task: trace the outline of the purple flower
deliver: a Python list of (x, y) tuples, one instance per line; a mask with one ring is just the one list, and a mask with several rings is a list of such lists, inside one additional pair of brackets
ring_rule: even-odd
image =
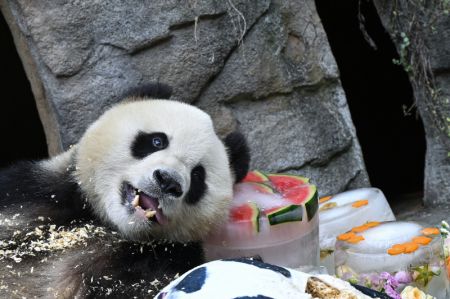
[(380, 285), (382, 282), (378, 274), (376, 273), (373, 273), (369, 274), (369, 280), (372, 286), (372, 288), (379, 289)]
[(400, 293), (399, 295), (396, 291), (395, 291), (393, 287), (388, 284), (386, 284), (385, 287), (385, 293), (394, 299), (401, 299)]
[(404, 271), (398, 271), (394, 276), (395, 280), (400, 284), (406, 284), (411, 282), (412, 281), (412, 277), (411, 276), (408, 272)]
[(399, 284), (399, 283), (396, 278), (389, 273), (387, 272), (382, 272), (380, 275), (381, 278), (386, 280), (386, 284), (391, 286), (392, 288), (396, 288)]
[[(396, 288), (399, 286), (399, 282), (397, 278), (389, 273), (387, 272), (382, 272), (379, 277), (385, 280), (384, 289), (386, 293), (387, 294), (391, 297), (395, 299), (401, 299), (400, 295), (396, 292)], [(402, 273), (398, 276), (402, 279), (406, 279)]]

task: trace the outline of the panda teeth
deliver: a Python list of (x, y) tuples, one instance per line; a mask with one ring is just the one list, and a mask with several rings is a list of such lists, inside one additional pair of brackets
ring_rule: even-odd
[(139, 197), (140, 197), (138, 193), (134, 198), (131, 203), (134, 208), (135, 206), (135, 208), (139, 206)]
[(145, 211), (145, 215), (147, 218), (151, 218), (155, 216), (156, 215), (156, 211), (148, 209), (148, 210)]

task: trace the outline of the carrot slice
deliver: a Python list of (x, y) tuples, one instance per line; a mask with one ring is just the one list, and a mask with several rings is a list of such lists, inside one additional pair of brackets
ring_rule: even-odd
[(402, 254), (404, 251), (404, 247), (392, 247), (388, 249), (387, 252), (390, 255), (395, 255)]
[(361, 241), (365, 240), (365, 238), (364, 237), (360, 235), (357, 235), (347, 240), (348, 244), (349, 243), (355, 244), (360, 242)]
[(352, 205), (352, 207), (357, 208), (367, 205), (368, 205), (368, 200), (357, 200), (359, 201), (355, 201)]
[(419, 245), (413, 242), (407, 242), (409, 243), (404, 243), (405, 246), (404, 253), (411, 253), (416, 251), (419, 247)]
[(333, 196), (327, 196), (323, 197), (319, 199), (319, 203), (323, 203), (330, 200), (332, 197)]
[(378, 226), (380, 223), (381, 222), (374, 221), (370, 221), (372, 222), (368, 222), (364, 225), (368, 227), (369, 227), (369, 228)]
[(338, 240), (343, 241), (349, 240), (351, 238), (356, 236), (356, 234), (352, 232), (348, 232), (350, 233), (346, 233), (340, 234), (337, 238)]
[(424, 245), (425, 245), (429, 244), (432, 240), (431, 238), (423, 236), (419, 236), (414, 238), (413, 237), (412, 242), (413, 242), (417, 244)]
[(429, 227), (422, 229), (422, 233), (427, 236), (428, 235), (438, 235), (440, 232), (438, 228), (434, 227)]
[(391, 248), (396, 248), (404, 250), (405, 246), (405, 244), (395, 244), (391, 246), (393, 247)]
[(352, 229), (351, 231), (355, 233), (359, 233), (367, 230), (368, 229), (370, 228), (366, 225), (360, 225), (362, 226), (358, 226), (353, 228)]

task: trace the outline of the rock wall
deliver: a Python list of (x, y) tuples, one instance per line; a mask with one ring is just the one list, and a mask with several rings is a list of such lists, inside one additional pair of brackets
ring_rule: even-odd
[(449, 1), (435, 0), (426, 2), (413, 0), (397, 0), (393, 1), (375, 0), (375, 4), (384, 25), (396, 44), (400, 57), (396, 62), (402, 65), (408, 73), (413, 87), (417, 106), (425, 127), (427, 147), (425, 168), (424, 199), (425, 204), (432, 206), (436, 204), (450, 203), (450, 15), (450, 5)]
[(47, 137), (50, 153), (54, 155), (77, 141), (87, 127), (106, 109), (117, 101), (123, 92), (141, 83), (158, 81), (170, 84), (174, 89), (174, 99), (196, 104), (211, 114), (219, 133), (223, 135), (237, 127), (248, 136), (253, 158), (252, 167), (270, 171), (286, 171), (311, 176), (323, 195), (369, 184), (360, 149), (341, 85), (337, 68), (315, 8), (313, 0), (270, 0), (252, 1), (244, 0), (140, 1), (96, 0), (46, 1), (0, 0), (1, 9), (13, 33), (18, 50), (30, 80)]

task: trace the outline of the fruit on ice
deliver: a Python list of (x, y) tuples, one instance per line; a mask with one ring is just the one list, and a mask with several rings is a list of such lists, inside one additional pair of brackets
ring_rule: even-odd
[(270, 225), (274, 225), (293, 221), (301, 221), (303, 212), (302, 207), (298, 205), (288, 205), (290, 206), (285, 206), (280, 208), (276, 208), (270, 211), (265, 213), (266, 214), (269, 221)]
[[(408, 282), (401, 287), (395, 285), (394, 289), (400, 293), (406, 284), (417, 287), (429, 294), (442, 299), (447, 298), (445, 294), (445, 281), (446, 277), (442, 251), (441, 240), (438, 228), (426, 228), (418, 223), (406, 221), (392, 221), (390, 222), (370, 222), (354, 227), (337, 237), (335, 257), (336, 273), (338, 277), (368, 286), (369, 282), (373, 288), (380, 289), (387, 288), (383, 284), (388, 283), (389, 277), (408, 277)], [(373, 276), (387, 281), (373, 286)], [(371, 276), (371, 282), (365, 280)]]
[(287, 174), (268, 174), (267, 176), (274, 187), (281, 193), (283, 193), (288, 190), (303, 184), (309, 183), (309, 178), (304, 177), (295, 175)]
[(243, 223), (244, 226), (249, 226), (252, 233), (256, 233), (259, 232), (259, 224), (260, 212), (256, 204), (252, 202), (248, 202), (239, 206), (233, 207), (230, 212), (230, 221), (238, 223)]
[(355, 226), (359, 226), (368, 222), (381, 221), (391, 221), (396, 219), (382, 191), (376, 188), (361, 188), (326, 197), (322, 197), (319, 201), (320, 229), (320, 244), (321, 250), (333, 250), (335, 242), (338, 235), (346, 232)]
[(244, 179), (243, 178), (242, 182), (253, 182), (260, 183), (269, 181), (269, 178), (263, 173), (257, 170), (253, 170), (253, 171), (248, 172)]
[(304, 205), (307, 213), (308, 219), (312, 219), (316, 213), (318, 209), (318, 194), (316, 186), (304, 183), (306, 184), (299, 185), (291, 188), (284, 191), (283, 196), (285, 198), (294, 204), (299, 205)]
[(295, 267), (302, 265), (317, 265), (319, 260), (318, 239), (318, 202), (317, 187), (308, 183), (309, 179), (299, 176), (284, 174), (268, 174), (258, 171), (251, 171), (246, 178), (246, 182), (240, 183), (235, 186), (230, 216), (228, 222), (210, 234), (204, 244), (206, 258), (209, 260), (223, 258), (229, 258), (247, 256), (261, 256), (264, 260), (280, 265)]
[(249, 182), (247, 183), (251, 186), (257, 191), (261, 193), (268, 194), (274, 193), (274, 190), (269, 186), (265, 184), (254, 182)]

